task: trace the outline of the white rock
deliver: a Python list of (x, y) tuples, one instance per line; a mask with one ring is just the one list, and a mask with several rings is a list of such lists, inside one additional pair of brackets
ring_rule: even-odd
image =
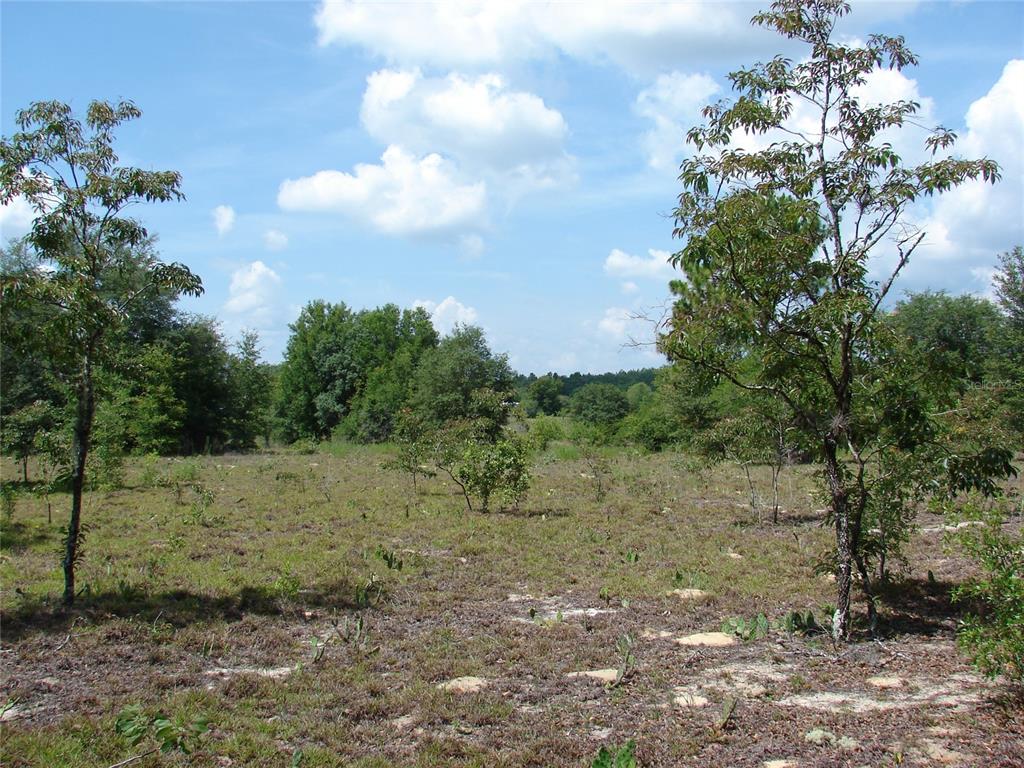
[(216, 667), (206, 671), (205, 674), (210, 676), (227, 678), (235, 675), (246, 674), (252, 674), (262, 677), (274, 679), (280, 679), (286, 677), (296, 670), (294, 667), (287, 666), (276, 668), (244, 667)]
[(618, 677), (618, 670), (611, 668), (606, 669), (583, 671), (569, 673), (565, 676), (573, 678), (587, 677), (607, 684), (614, 683)]
[(907, 682), (901, 678), (893, 676), (877, 676), (866, 679), (867, 684), (880, 689), (891, 689), (902, 688)]
[(690, 708), (695, 708), (707, 706), (710, 702), (707, 698), (698, 694), (688, 693), (681, 693), (674, 696), (673, 701), (677, 707)]
[(437, 688), (448, 692), (461, 694), (477, 692), (489, 686), (488, 681), (482, 678), (473, 676), (464, 676), (447, 681), (438, 685)]
[(700, 646), (719, 647), (735, 645), (738, 641), (736, 637), (722, 632), (708, 632), (704, 633), (698, 633), (676, 638), (674, 642), (681, 645), (688, 646)]
[(683, 601), (700, 601), (710, 598), (711, 594), (701, 589), (691, 588), (684, 588), (682, 589), (674, 589), (667, 593), (668, 596), (674, 596)]

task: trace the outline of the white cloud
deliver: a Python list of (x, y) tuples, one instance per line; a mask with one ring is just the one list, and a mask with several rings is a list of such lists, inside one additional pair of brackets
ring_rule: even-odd
[(601, 332), (615, 340), (622, 341), (628, 339), (628, 331), (633, 321), (633, 314), (630, 310), (619, 307), (612, 307), (606, 309), (602, 318), (598, 323), (598, 327)]
[(421, 307), (430, 313), (433, 325), (442, 335), (450, 333), (456, 325), (468, 325), (476, 323), (478, 314), (475, 308), (463, 304), (452, 296), (448, 296), (439, 303), (428, 300), (418, 300), (413, 303), (413, 307)]
[(611, 251), (604, 262), (604, 271), (611, 276), (669, 280), (673, 276), (674, 268), (667, 262), (671, 255), (668, 251), (649, 249), (647, 257), (633, 255), (616, 248)]
[(230, 232), (234, 225), (236, 217), (236, 213), (232, 207), (227, 205), (218, 205), (211, 212), (214, 221), (214, 225), (219, 236), (222, 236)]
[(36, 213), (31, 204), (23, 197), (19, 195), (6, 204), (0, 205), (0, 238), (5, 242), (8, 238), (17, 237), (27, 233), (36, 217)]
[(263, 233), (263, 241), (266, 248), (271, 251), (279, 251), (287, 248), (289, 241), (287, 235), (280, 231), (275, 229), (269, 229)]
[(277, 314), (276, 301), (281, 283), (279, 275), (261, 261), (257, 260), (239, 268), (233, 272), (229, 288), (229, 297), (224, 306), (224, 311), (236, 320), (245, 320), (249, 327), (259, 328), (268, 326)]
[(650, 167), (657, 169), (673, 169), (677, 167), (686, 144), (686, 132), (701, 120), (701, 110), (721, 89), (710, 75), (673, 72), (660, 75), (650, 87), (640, 92), (633, 106), (637, 114), (651, 121), (654, 126), (642, 136)]
[(531, 93), (510, 90), (501, 75), (486, 74), (475, 77), (452, 74), (445, 78), (425, 78), (417, 71), (384, 69), (368, 76), (361, 111), (361, 119), (369, 134), (385, 144), (397, 144), (417, 152), (437, 151), (456, 158), (462, 163), (502, 169), (558, 159), (562, 156), (562, 143), (568, 131), (565, 120), (558, 111), (547, 106), (541, 98)]
[[(989, 156), (1001, 165), (1002, 180), (994, 185), (981, 181), (969, 182), (942, 195), (922, 206), (920, 224), (927, 233), (925, 242), (919, 250), (921, 268), (934, 267), (936, 261), (957, 261), (969, 268), (979, 283), (983, 270), (994, 265), (996, 255), (1024, 241), (1024, 60), (1014, 60), (1007, 63), (999, 79), (985, 95), (972, 103), (966, 115), (966, 128), (954, 149), (957, 156), (973, 159)], [(929, 276), (954, 280), (963, 274), (945, 269), (938, 275), (932, 269)], [(940, 286), (962, 290), (962, 285)]]
[(628, 295), (637, 293), (640, 290), (638, 285), (632, 281), (626, 281), (621, 284), (621, 288), (623, 293)]
[(278, 195), (278, 204), (282, 209), (294, 211), (334, 211), (366, 224), (383, 233), (408, 236), (442, 234), (479, 227), (483, 223), (486, 197), (485, 182), (462, 183), (454, 166), (436, 153), (418, 158), (399, 146), (389, 146), (382, 155), (381, 165), (357, 164), (353, 174), (327, 169), (311, 176), (282, 182)]
[(320, 44), (358, 45), (392, 62), (463, 68), (489, 67), (513, 61), (555, 56), (559, 53), (590, 60), (609, 61), (631, 71), (648, 72), (676, 68), (683, 62), (737, 57), (746, 51), (770, 52), (773, 35), (750, 27), (749, 20), (757, 4), (701, 2), (675, 3), (635, 3), (621, 0), (584, 4), (533, 3), (520, 0), (385, 4), (328, 0), (322, 3), (315, 16)]

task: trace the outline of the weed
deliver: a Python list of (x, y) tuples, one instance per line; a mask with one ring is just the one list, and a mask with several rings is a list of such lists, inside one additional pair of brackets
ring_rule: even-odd
[(135, 747), (149, 736), (156, 742), (157, 746), (132, 759), (138, 759), (158, 751), (163, 753), (178, 752), (189, 754), (195, 749), (200, 739), (209, 729), (208, 721), (204, 718), (196, 718), (186, 724), (180, 719), (172, 720), (161, 712), (151, 717), (143, 712), (141, 705), (136, 704), (125, 707), (119, 714), (115, 722), (115, 731), (125, 739), (131, 747)]
[(384, 586), (382, 581), (373, 573), (366, 581), (356, 587), (355, 598), (356, 606), (361, 609), (372, 607), (378, 604), (383, 596)]
[(706, 576), (700, 572), (688, 570), (682, 570), (676, 569), (672, 580), (674, 588), (706, 589), (708, 585), (708, 580)]
[(375, 556), (384, 562), (387, 567), (392, 570), (401, 571), (404, 565), (403, 561), (394, 550), (389, 550), (378, 544), (375, 552)]
[(788, 634), (806, 636), (814, 634), (822, 634), (827, 631), (816, 618), (813, 611), (809, 610), (805, 612), (793, 611), (786, 615), (778, 622), (777, 626)]
[(213, 491), (196, 481), (191, 486), (194, 496), (188, 512), (183, 517), (183, 522), (188, 525), (196, 525), (204, 527), (212, 527), (223, 522), (221, 518), (206, 514), (216, 497)]
[(634, 639), (630, 634), (625, 633), (617, 640), (616, 649), (619, 655), (619, 661), (616, 678), (611, 687), (616, 687), (623, 683), (626, 679), (633, 671), (636, 665), (636, 659), (633, 651), (634, 645)]
[(632, 739), (623, 746), (610, 749), (602, 746), (596, 758), (591, 762), (591, 768), (638, 768), (638, 763), (635, 755), (636, 743)]
[(0, 484), (0, 514), (2, 514), (2, 520), (5, 525), (12, 521), (16, 504), (16, 493), (12, 483), (4, 482)]
[(749, 619), (741, 617), (732, 617), (723, 622), (722, 631), (728, 634), (732, 634), (738, 637), (744, 642), (748, 642), (761, 639), (767, 636), (771, 628), (769, 620), (762, 612)]
[(297, 596), (301, 586), (301, 581), (290, 570), (286, 570), (284, 573), (277, 577), (271, 586), (271, 591), (276, 598), (283, 599), (293, 599)]
[(176, 465), (172, 474), (172, 479), (180, 483), (191, 483), (199, 480), (200, 466), (198, 462), (194, 460), (186, 460)]
[(159, 472), (159, 468), (160, 456), (155, 453), (148, 453), (140, 461), (140, 465), (139, 485), (144, 488), (150, 488), (165, 484), (166, 480)]

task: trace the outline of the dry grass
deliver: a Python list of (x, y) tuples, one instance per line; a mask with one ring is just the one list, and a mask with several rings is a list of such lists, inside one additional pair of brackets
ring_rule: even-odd
[[(642, 765), (761, 765), (764, 760), (792, 757), (804, 765), (888, 765), (927, 754), (927, 728), (945, 728), (954, 735), (929, 737), (989, 765), (1017, 754), (1021, 729), (1001, 713), (997, 689), (988, 690), (950, 650), (955, 614), (944, 596), (963, 568), (934, 535), (916, 541), (910, 591), (886, 610), (891, 639), (883, 645), (863, 641), (836, 654), (824, 638), (792, 638), (776, 630), (767, 639), (723, 649), (684, 648), (671, 641), (679, 634), (720, 629), (726, 617), (817, 610), (831, 600), (831, 585), (813, 571), (829, 544), (805, 468), (786, 473), (781, 524), (758, 523), (742, 471), (732, 466), (698, 473), (680, 456), (612, 452), (610, 493), (599, 502), (585, 464), (557, 444), (536, 464), (532, 492), (519, 510), (470, 515), (455, 490), (436, 478), (413, 492), (410, 478), (381, 469), (383, 450), (342, 446), (313, 455), (278, 454), (161, 461), (158, 484), (141, 487), (142, 464), (132, 466), (126, 489), (88, 494), (84, 518), (90, 525), (79, 582), (85, 590), (74, 612), (62, 612), (55, 603), (61, 587), (57, 553), (66, 499), (56, 498), (52, 525), (43, 501), (22, 492), (2, 541), (3, 700), (15, 703), (0, 737), (2, 765), (106, 766), (132, 753), (111, 727), (118, 710), (132, 702), (180, 716), (207, 715), (215, 727), (191, 765), (446, 766), (588, 765), (600, 744), (636, 739)], [(961, 708), (910, 706), (882, 711), (832, 713), (775, 704), (791, 695), (841, 689), (882, 697), (862, 681), (880, 673), (901, 675), (919, 689), (935, 677), (961, 673), (963, 693), (977, 696)], [(611, 688), (566, 673), (620, 666), (619, 639), (633, 636), (636, 662), (621, 685)], [(853, 752), (807, 742), (803, 735), (815, 725), (858, 740)], [(452, 694), (437, 688), (442, 681), (472, 674), (489, 681), (478, 693)], [(680, 709), (672, 692), (687, 686), (704, 691), (712, 704), (702, 709)], [(708, 601), (684, 602), (666, 593), (677, 587), (698, 587), (713, 594)], [(715, 729), (721, 703), (736, 694), (741, 702), (725, 727)], [(177, 758), (155, 757), (136, 765), (163, 765)], [(934, 585), (919, 577), (929, 569), (939, 578)]]

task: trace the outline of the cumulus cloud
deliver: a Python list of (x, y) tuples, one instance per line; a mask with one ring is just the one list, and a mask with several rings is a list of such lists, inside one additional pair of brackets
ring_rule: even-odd
[(628, 330), (633, 320), (633, 314), (630, 310), (619, 307), (611, 307), (606, 309), (602, 318), (598, 323), (598, 328), (605, 334), (613, 339), (622, 341), (628, 339)]
[(212, 210), (211, 214), (213, 218), (215, 229), (220, 237), (230, 232), (235, 223), (236, 214), (233, 208), (227, 205), (219, 205)]
[(966, 115), (966, 129), (956, 147), (956, 154), (969, 158), (990, 157), (1000, 163), (1002, 179), (996, 186), (981, 181), (969, 182), (939, 197), (925, 226), (929, 231), (930, 248), (925, 250), (939, 257), (966, 257), (993, 263), (995, 254), (1024, 241), (1024, 60), (1013, 60), (1006, 65), (999, 79), (986, 95), (973, 102)]
[(369, 134), (383, 143), (400, 145), (417, 152), (435, 151), (458, 159), (461, 163), (496, 169), (511, 169), (524, 164), (538, 164), (560, 159), (568, 127), (562, 115), (534, 94), (511, 90), (499, 74), (486, 74), (474, 77), (452, 74), (444, 78), (423, 77), (418, 70), (396, 70), (384, 69), (369, 75), (361, 107), (361, 120)]
[(263, 233), (263, 241), (266, 248), (271, 251), (279, 251), (287, 248), (289, 241), (287, 235), (280, 231), (275, 229), (269, 229)]
[(269, 326), (277, 315), (276, 300), (282, 280), (277, 273), (260, 260), (256, 260), (235, 270), (232, 275), (229, 290), (229, 297), (224, 306), (224, 311), (236, 322), (242, 320), (250, 327), (259, 328)]
[(686, 131), (701, 120), (701, 110), (722, 89), (708, 74), (673, 72), (660, 75), (650, 87), (640, 92), (634, 104), (636, 113), (652, 122), (653, 126), (642, 136), (650, 167), (657, 169), (673, 169), (677, 167), (684, 148)]
[(443, 235), (479, 226), (483, 223), (486, 199), (485, 182), (467, 183), (460, 181), (457, 168), (436, 153), (418, 157), (399, 146), (391, 145), (384, 151), (379, 165), (357, 163), (353, 173), (327, 169), (308, 177), (284, 181), (279, 188), (278, 203), (283, 210), (337, 212), (386, 234), (410, 236), (437, 234)]
[(0, 237), (4, 240), (25, 234), (31, 227), (37, 214), (30, 203), (23, 196), (16, 196), (9, 203), (0, 205)]
[(604, 270), (607, 274), (618, 277), (625, 277), (668, 280), (672, 278), (674, 270), (668, 261), (671, 255), (668, 251), (649, 249), (647, 257), (633, 255), (616, 248), (611, 251), (604, 262)]
[(478, 316), (476, 309), (463, 304), (452, 296), (448, 296), (439, 303), (428, 300), (418, 300), (413, 303), (413, 307), (421, 307), (430, 313), (432, 322), (436, 330), (443, 335), (451, 332), (456, 325), (467, 325), (476, 323)]
[(335, 44), (360, 46), (392, 62), (463, 68), (490, 67), (508, 62), (563, 54), (590, 60), (611, 62), (632, 71), (647, 72), (676, 68), (683, 62), (735, 57), (738, 51), (769, 52), (773, 36), (748, 25), (757, 4), (701, 2), (675, 3), (634, 3), (623, 0), (585, 4), (538, 4), (521, 0), (395, 4), (379, 4), (350, 0), (324, 0), (314, 17), (321, 45)]

